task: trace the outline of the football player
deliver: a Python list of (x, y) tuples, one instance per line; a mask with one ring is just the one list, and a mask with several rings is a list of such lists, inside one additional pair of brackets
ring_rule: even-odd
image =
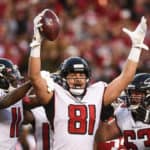
[(23, 84), (21, 84), (22, 77), (16, 65), (13, 64), (12, 61), (9, 60), (4, 58), (0, 58), (0, 128), (1, 132), (0, 137), (0, 149), (15, 149), (15, 144), (16, 144), (19, 133), (19, 126), (20, 126), (23, 119), (23, 112), (22, 101), (18, 101), (23, 97), (24, 97), (26, 93), (31, 86), (31, 85), (30, 81), (27, 82)]
[(124, 137), (124, 145), (126, 149), (141, 150), (146, 150), (150, 149), (150, 120), (150, 74), (148, 73), (138, 73), (140, 74), (136, 74), (134, 80), (128, 86), (125, 92), (127, 96), (126, 101), (125, 99), (125, 104), (121, 105), (120, 107), (116, 109), (115, 114), (116, 119), (115, 119), (111, 122), (107, 123), (103, 123), (103, 125), (99, 126), (99, 130), (97, 132), (96, 136), (96, 140), (99, 141), (109, 140), (122, 136)]
[(37, 149), (42, 150), (50, 150), (51, 143), (52, 139), (52, 136), (51, 136), (53, 132), (50, 129), (50, 124), (47, 118), (44, 108), (41, 106), (39, 107), (33, 108), (29, 110), (25, 110), (25, 117), (26, 119), (25, 124), (31, 124), (33, 129), (33, 134), (35, 138), (36, 146)]
[[(35, 139), (36, 145), (36, 149), (41, 150), (50, 150), (52, 145), (53, 138), (52, 133), (53, 135), (53, 132), (50, 127), (50, 124), (47, 118), (45, 111), (43, 107), (39, 102), (38, 99), (35, 94), (34, 91), (33, 87), (31, 87), (31, 88), (26, 95), (26, 98), (25, 96), (23, 101), (24, 111), (24, 117), (23, 126), (25, 126), (25, 127), (29, 125), (29, 126), (32, 125), (33, 133)], [(44, 79), (51, 78), (56, 82), (59, 84), (61, 84), (61, 82), (57, 73), (50, 74), (49, 72), (45, 71), (41, 71), (42, 76)], [(27, 142), (26, 143), (22, 143), (22, 144), (26, 144)]]
[(41, 63), (40, 54), (42, 39), (38, 29), (42, 25), (40, 22), (41, 17), (43, 14), (43, 12), (35, 17), (34, 22), (34, 31), (33, 40), (31, 44), (31, 49), (29, 61), (28, 74), (33, 86), (35, 90), (36, 95), (40, 98), (40, 102), (44, 105), (49, 120), (51, 124), (52, 129), (54, 132), (53, 139), (54, 137), (53, 149), (75, 150), (79, 149), (92, 150), (94, 143), (94, 137), (97, 129), (99, 125), (99, 120), (102, 108), (102, 104), (107, 105), (114, 101), (132, 80), (136, 71), (142, 50), (140, 49), (144, 48), (148, 49), (148, 47), (143, 43), (147, 29), (146, 19), (143, 17), (140, 23), (133, 33), (125, 28), (124, 30), (130, 37), (132, 41), (132, 47), (126, 64), (123, 70), (119, 76), (115, 78), (112, 82), (108, 84), (102, 81), (100, 81), (91, 85), (89, 83), (91, 75), (90, 68), (86, 60), (80, 57), (69, 57), (62, 63), (60, 71), (60, 75), (63, 82), (62, 86), (56, 83), (51, 84), (48, 80), (47, 83), (42, 77), (40, 73), (41, 67)]

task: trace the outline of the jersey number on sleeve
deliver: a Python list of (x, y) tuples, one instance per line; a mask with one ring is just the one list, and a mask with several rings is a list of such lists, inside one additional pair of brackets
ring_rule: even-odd
[(69, 133), (74, 134), (84, 134), (88, 133), (89, 135), (93, 134), (94, 127), (96, 115), (95, 105), (87, 105), (89, 106), (83, 105), (70, 105), (68, 109), (69, 109), (69, 114), (68, 127)]
[(14, 138), (12, 137), (18, 137), (19, 133), (19, 124), (21, 120), (21, 112), (20, 107), (16, 108), (17, 107), (13, 107), (11, 110), (12, 116), (12, 121), (10, 127), (10, 137)]
[(125, 146), (130, 149), (131, 148), (134, 150), (138, 150), (137, 146), (133, 143), (128, 141), (129, 136), (132, 140), (136, 140), (136, 136), (138, 140), (139, 139), (143, 139), (144, 140), (146, 136), (146, 139), (148, 139), (142, 142), (144, 142), (144, 146), (146, 147), (150, 147), (150, 129), (149, 128), (147, 129), (141, 129), (137, 131), (137, 137), (135, 131), (133, 130), (129, 130), (124, 132), (124, 136)]

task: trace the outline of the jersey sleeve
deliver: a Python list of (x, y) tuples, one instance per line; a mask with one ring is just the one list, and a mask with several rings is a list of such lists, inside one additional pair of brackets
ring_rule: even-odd
[(127, 122), (125, 121), (128, 116), (128, 111), (127, 107), (123, 107), (120, 105), (115, 111), (114, 113), (116, 120), (118, 126), (122, 133), (124, 129), (127, 125)]

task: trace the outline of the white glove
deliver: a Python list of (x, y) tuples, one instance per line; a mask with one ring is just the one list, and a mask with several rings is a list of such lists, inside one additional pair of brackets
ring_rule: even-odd
[(143, 16), (141, 19), (140, 23), (139, 24), (133, 32), (127, 29), (128, 28), (123, 28), (123, 31), (127, 34), (128, 34), (131, 39), (132, 43), (132, 47), (139, 48), (141, 49), (142, 48), (146, 50), (149, 50), (148, 46), (143, 43), (144, 41), (144, 40), (146, 33), (147, 29), (146, 18)]
[(48, 92), (50, 92), (54, 91), (54, 82), (52, 78), (50, 77), (50, 73), (47, 71), (41, 71), (41, 75), (44, 80), (46, 81), (48, 89)]
[(30, 47), (35, 47), (40, 45), (42, 40), (42, 36), (41, 36), (39, 31), (39, 27), (43, 26), (42, 25), (40, 22), (41, 18), (41, 13), (35, 17), (33, 22), (34, 24), (34, 32), (33, 39), (30, 45)]
[(48, 9), (45, 9), (35, 17), (33, 21), (34, 25), (34, 31), (33, 40), (31, 44), (30, 43), (30, 47), (34, 47), (39, 46), (42, 40), (43, 39), (41, 33), (40, 35), (39, 29), (42, 25), (42, 23), (40, 23), (40, 21), (42, 18), (42, 17), (44, 14)]

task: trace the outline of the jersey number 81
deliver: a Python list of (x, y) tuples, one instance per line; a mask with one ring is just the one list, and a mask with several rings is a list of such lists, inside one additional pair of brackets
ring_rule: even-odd
[(84, 134), (88, 133), (90, 135), (94, 134), (93, 133), (95, 123), (96, 113), (95, 109), (95, 105), (87, 105), (89, 106), (83, 105), (69, 105), (68, 109), (69, 109), (68, 113), (69, 112), (68, 129), (69, 133), (74, 134)]

